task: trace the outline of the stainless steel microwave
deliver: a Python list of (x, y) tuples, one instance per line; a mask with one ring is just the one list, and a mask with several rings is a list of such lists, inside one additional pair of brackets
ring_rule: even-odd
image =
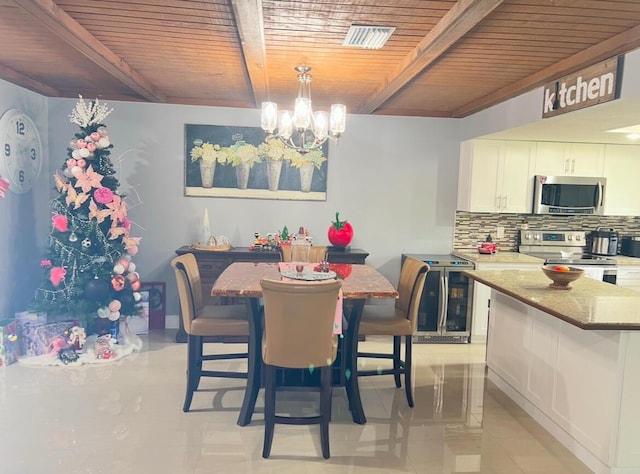
[(536, 175), (534, 183), (533, 214), (542, 214), (571, 215), (589, 214), (598, 215), (603, 215), (606, 186), (606, 178), (598, 177), (552, 176)]

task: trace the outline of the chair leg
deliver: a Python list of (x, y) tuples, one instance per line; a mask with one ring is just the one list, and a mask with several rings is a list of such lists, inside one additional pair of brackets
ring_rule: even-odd
[(264, 421), (265, 425), (263, 451), (262, 456), (264, 458), (268, 458), (271, 450), (274, 432), (275, 418), (276, 390), (275, 382), (276, 374), (276, 370), (274, 366), (266, 365), (264, 367), (265, 371), (264, 375), (265, 393)]
[(412, 382), (411, 378), (412, 368), (412, 336), (405, 336), (405, 355), (404, 368), (405, 388), (407, 401), (409, 406), (413, 408), (414, 404), (412, 393)]
[(330, 459), (329, 429), (329, 424), (331, 417), (332, 387), (331, 379), (332, 373), (332, 366), (321, 367), (321, 381), (320, 404), (320, 433), (322, 453), (324, 459)]
[(183, 408), (183, 412), (189, 412), (194, 392), (197, 390), (201, 376), (202, 364), (202, 337), (196, 336), (188, 335), (187, 346), (188, 353), (187, 368), (187, 374), (186, 393)]
[(401, 336), (393, 336), (393, 362), (394, 378), (396, 387), (401, 388), (401, 381), (400, 377), (401, 369), (401, 360), (400, 356), (401, 344)]

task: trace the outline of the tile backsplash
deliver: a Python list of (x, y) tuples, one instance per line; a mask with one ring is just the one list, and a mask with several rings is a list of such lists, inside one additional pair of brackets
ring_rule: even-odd
[[(640, 235), (640, 216), (559, 216), (499, 213), (475, 213), (456, 211), (454, 237), (454, 249), (476, 249), (489, 233), (500, 251), (518, 251), (519, 239), (519, 232), (524, 222), (528, 223), (529, 228), (556, 230), (581, 230), (588, 233), (598, 227), (611, 228), (616, 231), (621, 237), (635, 235)], [(503, 238), (498, 238), (497, 233), (498, 226), (504, 228), (504, 234)]]

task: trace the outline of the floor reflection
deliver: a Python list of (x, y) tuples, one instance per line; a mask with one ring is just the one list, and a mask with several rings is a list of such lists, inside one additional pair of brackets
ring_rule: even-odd
[[(43, 472), (52, 473), (260, 473), (264, 472), (321, 473), (397, 472), (420, 473), (582, 473), (588, 470), (485, 378), (484, 346), (414, 344), (414, 409), (408, 407), (403, 388), (397, 390), (391, 376), (361, 378), (361, 394), (368, 421), (364, 426), (352, 423), (344, 389), (335, 389), (330, 433), (332, 458), (321, 460), (318, 426), (276, 426), (271, 459), (261, 459), (263, 396), (258, 399), (256, 413), (250, 426), (240, 428), (235, 424), (243, 393), (243, 381), (203, 379), (201, 389), (194, 395), (191, 414), (181, 412), (185, 387), (186, 345), (173, 343), (172, 331), (154, 333), (145, 338), (145, 349), (134, 358), (122, 360), (118, 365), (37, 368), (14, 365), (0, 370), (0, 418), (5, 434), (0, 445), (1, 472), (27, 474)], [(312, 394), (284, 393), (278, 398), (280, 411), (310, 413)], [(364, 349), (375, 351), (386, 349), (390, 343), (371, 338)], [(238, 347), (228, 343), (224, 350), (236, 351)], [(237, 370), (243, 361), (228, 361)]]

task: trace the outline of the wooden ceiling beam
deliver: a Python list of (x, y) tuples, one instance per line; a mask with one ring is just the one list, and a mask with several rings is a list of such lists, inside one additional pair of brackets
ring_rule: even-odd
[(384, 81), (359, 109), (357, 113), (366, 114), (372, 113), (409, 82), (437, 59), (496, 8), (501, 4), (503, 0), (459, 0), (442, 18), (409, 54), (400, 62), (392, 73), (386, 77)]
[(269, 84), (267, 72), (266, 53), (266, 45), (264, 31), (264, 25), (262, 9), (262, 0), (231, 0), (237, 28), (244, 57), (245, 66), (248, 74), (256, 107), (262, 102), (268, 100), (269, 92)]
[[(507, 86), (501, 88), (479, 99), (472, 101), (457, 109), (452, 111), (452, 116), (456, 118), (462, 118), (531, 90), (542, 85), (551, 80), (556, 79), (612, 57), (629, 52), (640, 47), (640, 26), (637, 26), (582, 51), (570, 57)], [(542, 112), (542, 96), (541, 98), (541, 114)]]
[(89, 32), (79, 23), (55, 4), (52, 0), (14, 0), (14, 4), (32, 15), (45, 26), (69, 45), (83, 54), (110, 74), (114, 76), (143, 97), (152, 102), (165, 102), (167, 98), (142, 76), (134, 70), (121, 58), (107, 47)]
[(12, 83), (20, 86), (49, 97), (55, 97), (60, 95), (59, 91), (12, 69), (6, 66), (0, 65), (0, 78)]

